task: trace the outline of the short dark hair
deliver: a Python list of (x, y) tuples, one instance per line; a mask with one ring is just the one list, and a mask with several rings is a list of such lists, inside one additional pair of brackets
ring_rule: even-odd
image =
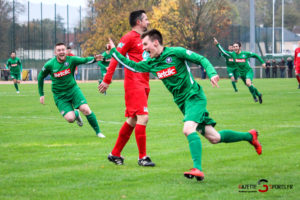
[(137, 24), (137, 20), (142, 20), (142, 14), (147, 12), (144, 11), (146, 10), (136, 10), (138, 11), (134, 11), (130, 13), (129, 22), (131, 27), (133, 27)]
[(61, 42), (58, 43), (57, 44), (56, 42), (55, 47), (57, 46), (61, 46), (62, 45), (66, 46), (65, 43)]
[(233, 44), (238, 44), (239, 48), (240, 47), (242, 46), (240, 42), (236, 41), (238, 42), (234, 42)]
[(67, 49), (71, 49), (71, 47), (69, 46), (67, 46)]
[(141, 35), (141, 39), (143, 39), (147, 36), (149, 37), (151, 41), (158, 40), (159, 44), (162, 45), (163, 45), (163, 38), (161, 33), (156, 29), (152, 29), (148, 31), (147, 31)]
[(11, 51), (11, 54), (14, 53), (16, 54), (16, 51)]

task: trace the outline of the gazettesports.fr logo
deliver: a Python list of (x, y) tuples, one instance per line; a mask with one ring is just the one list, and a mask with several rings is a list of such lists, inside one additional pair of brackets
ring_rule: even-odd
[(293, 189), (293, 185), (291, 184), (268, 184), (268, 180), (264, 179), (260, 179), (257, 184), (241, 184), (238, 186), (239, 190), (239, 192), (244, 192), (248, 193), (259, 192), (264, 193), (274, 189), (289, 190)]

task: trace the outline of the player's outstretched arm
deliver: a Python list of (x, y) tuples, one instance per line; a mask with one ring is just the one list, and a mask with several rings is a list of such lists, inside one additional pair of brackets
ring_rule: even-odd
[(203, 56), (192, 51), (186, 49), (182, 47), (173, 47), (174, 51), (174, 52), (176, 55), (178, 57), (184, 60), (186, 60), (199, 65), (203, 66), (206, 71), (209, 78), (211, 78), (216, 75), (217, 75), (217, 73), (213, 66), (207, 58)]
[(214, 43), (215, 45), (219, 44), (218, 40), (214, 37), (214, 39), (213, 37)]
[(110, 53), (114, 59), (126, 68), (134, 72), (150, 72), (150, 65), (147, 64), (147, 61), (142, 61), (138, 62), (138, 63), (128, 59), (129, 58), (124, 57), (121, 53), (117, 51), (113, 42), (111, 39), (109, 39), (109, 43), (107, 47), (110, 52)]
[(260, 61), (262, 65), (266, 63), (264, 61), (258, 54), (250, 52), (249, 53), (249, 57), (255, 58), (259, 60)]
[(214, 38), (214, 43), (222, 54), (227, 57), (233, 57), (233, 53), (225, 50), (223, 48), (217, 40), (218, 39)]
[[(44, 96), (44, 89), (43, 91), (44, 85), (44, 79), (49, 73), (49, 72), (46, 67), (46, 65), (45, 65), (40, 72), (38, 76), (38, 89), (40, 97), (41, 97)], [(40, 98), (40, 102), (43, 104), (44, 104), (44, 97), (43, 99), (43, 103), (41, 102), (41, 98)]]
[(212, 77), (211, 76), (210, 81), (213, 87), (219, 87), (218, 83), (219, 79), (219, 77), (220, 76), (216, 75)]
[(108, 84), (103, 81), (102, 80), (101, 84), (98, 85), (98, 89), (100, 93), (105, 93), (109, 86), (109, 84)]

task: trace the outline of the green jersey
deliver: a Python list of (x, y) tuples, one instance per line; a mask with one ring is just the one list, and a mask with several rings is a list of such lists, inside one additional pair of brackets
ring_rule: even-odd
[(224, 54), (233, 58), (237, 66), (239, 72), (241, 76), (245, 76), (250, 69), (251, 69), (249, 62), (249, 58), (254, 58), (258, 59), (263, 65), (265, 63), (261, 57), (254, 53), (245, 51), (242, 51), (238, 54), (237, 54), (234, 52), (225, 51), (221, 46), (220, 44), (217, 44), (218, 49)]
[(43, 86), (44, 84), (44, 78), (49, 74), (51, 75), (52, 85), (52, 91), (54, 95), (61, 96), (67, 95), (73, 88), (78, 88), (78, 86), (74, 78), (74, 72), (77, 65), (88, 63), (92, 63), (95, 61), (94, 57), (90, 57), (84, 58), (73, 56), (66, 56), (66, 60), (62, 63), (58, 62), (56, 57), (53, 58), (47, 62), (46, 63), (40, 72), (38, 76), (38, 84), (39, 92), (40, 96), (44, 96)]
[(223, 53), (221, 53), (221, 57), (222, 55), (225, 59), (227, 68), (229, 68), (236, 69), (237, 67), (235, 63), (233, 58), (232, 57), (227, 55)]
[(155, 58), (150, 58), (146, 60), (137, 63), (128, 59), (123, 56), (114, 48), (111, 51), (113, 57), (121, 64), (125, 67), (132, 71), (141, 72), (151, 72), (155, 76), (162, 80), (165, 86), (173, 95), (175, 103), (179, 106), (188, 98), (196, 94), (198, 94), (201, 88), (199, 84), (195, 81), (190, 70), (188, 63), (188, 61), (200, 65), (204, 67), (210, 79), (217, 74), (214, 68), (210, 62), (204, 57), (191, 51), (181, 47), (165, 47), (162, 53), (159, 57)]
[(21, 60), (17, 57), (13, 58), (15, 59), (9, 58), (7, 61), (7, 68), (11, 70), (9, 71), (14, 74), (17, 74), (21, 72), (22, 71), (22, 67)]
[(104, 58), (104, 60), (102, 61), (98, 61), (98, 66), (100, 66), (100, 68), (102, 76), (105, 74), (106, 74), (107, 70), (106, 68), (109, 66), (110, 61), (107, 61), (111, 59), (111, 55), (106, 53), (107, 52), (103, 52), (102, 55)]

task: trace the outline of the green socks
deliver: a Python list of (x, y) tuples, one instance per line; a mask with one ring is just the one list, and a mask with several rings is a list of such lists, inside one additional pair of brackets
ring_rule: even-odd
[(256, 95), (254, 86), (252, 84), (249, 88), (248, 86), (250, 92), (252, 95), (254, 99), (256, 99)]
[(252, 135), (248, 132), (240, 132), (229, 130), (220, 130), (219, 133), (221, 137), (220, 144), (221, 142), (228, 143), (242, 141), (247, 141), (251, 142), (252, 140)]
[(17, 83), (14, 83), (14, 88), (15, 86), (17, 92), (18, 90), (19, 92), (18, 85)]
[(96, 133), (97, 134), (101, 132), (100, 129), (100, 128), (97, 121), (95, 114), (92, 112), (91, 114), (86, 116), (87, 119), (90, 125), (94, 130)]
[(249, 87), (249, 89), (254, 99), (255, 98), (257, 97), (255, 96), (261, 96), (261, 92), (260, 94), (257, 89), (252, 85)]
[(79, 111), (78, 110), (74, 110), (75, 116), (77, 119), (79, 115)]
[(236, 82), (234, 81), (232, 81), (232, 85), (236, 93), (238, 91), (236, 86)]
[(194, 168), (196, 168), (202, 171), (201, 163), (202, 153), (202, 147), (200, 138), (196, 132), (194, 132), (187, 136), (187, 137), (189, 144), (190, 151), (192, 158), (194, 166)]

